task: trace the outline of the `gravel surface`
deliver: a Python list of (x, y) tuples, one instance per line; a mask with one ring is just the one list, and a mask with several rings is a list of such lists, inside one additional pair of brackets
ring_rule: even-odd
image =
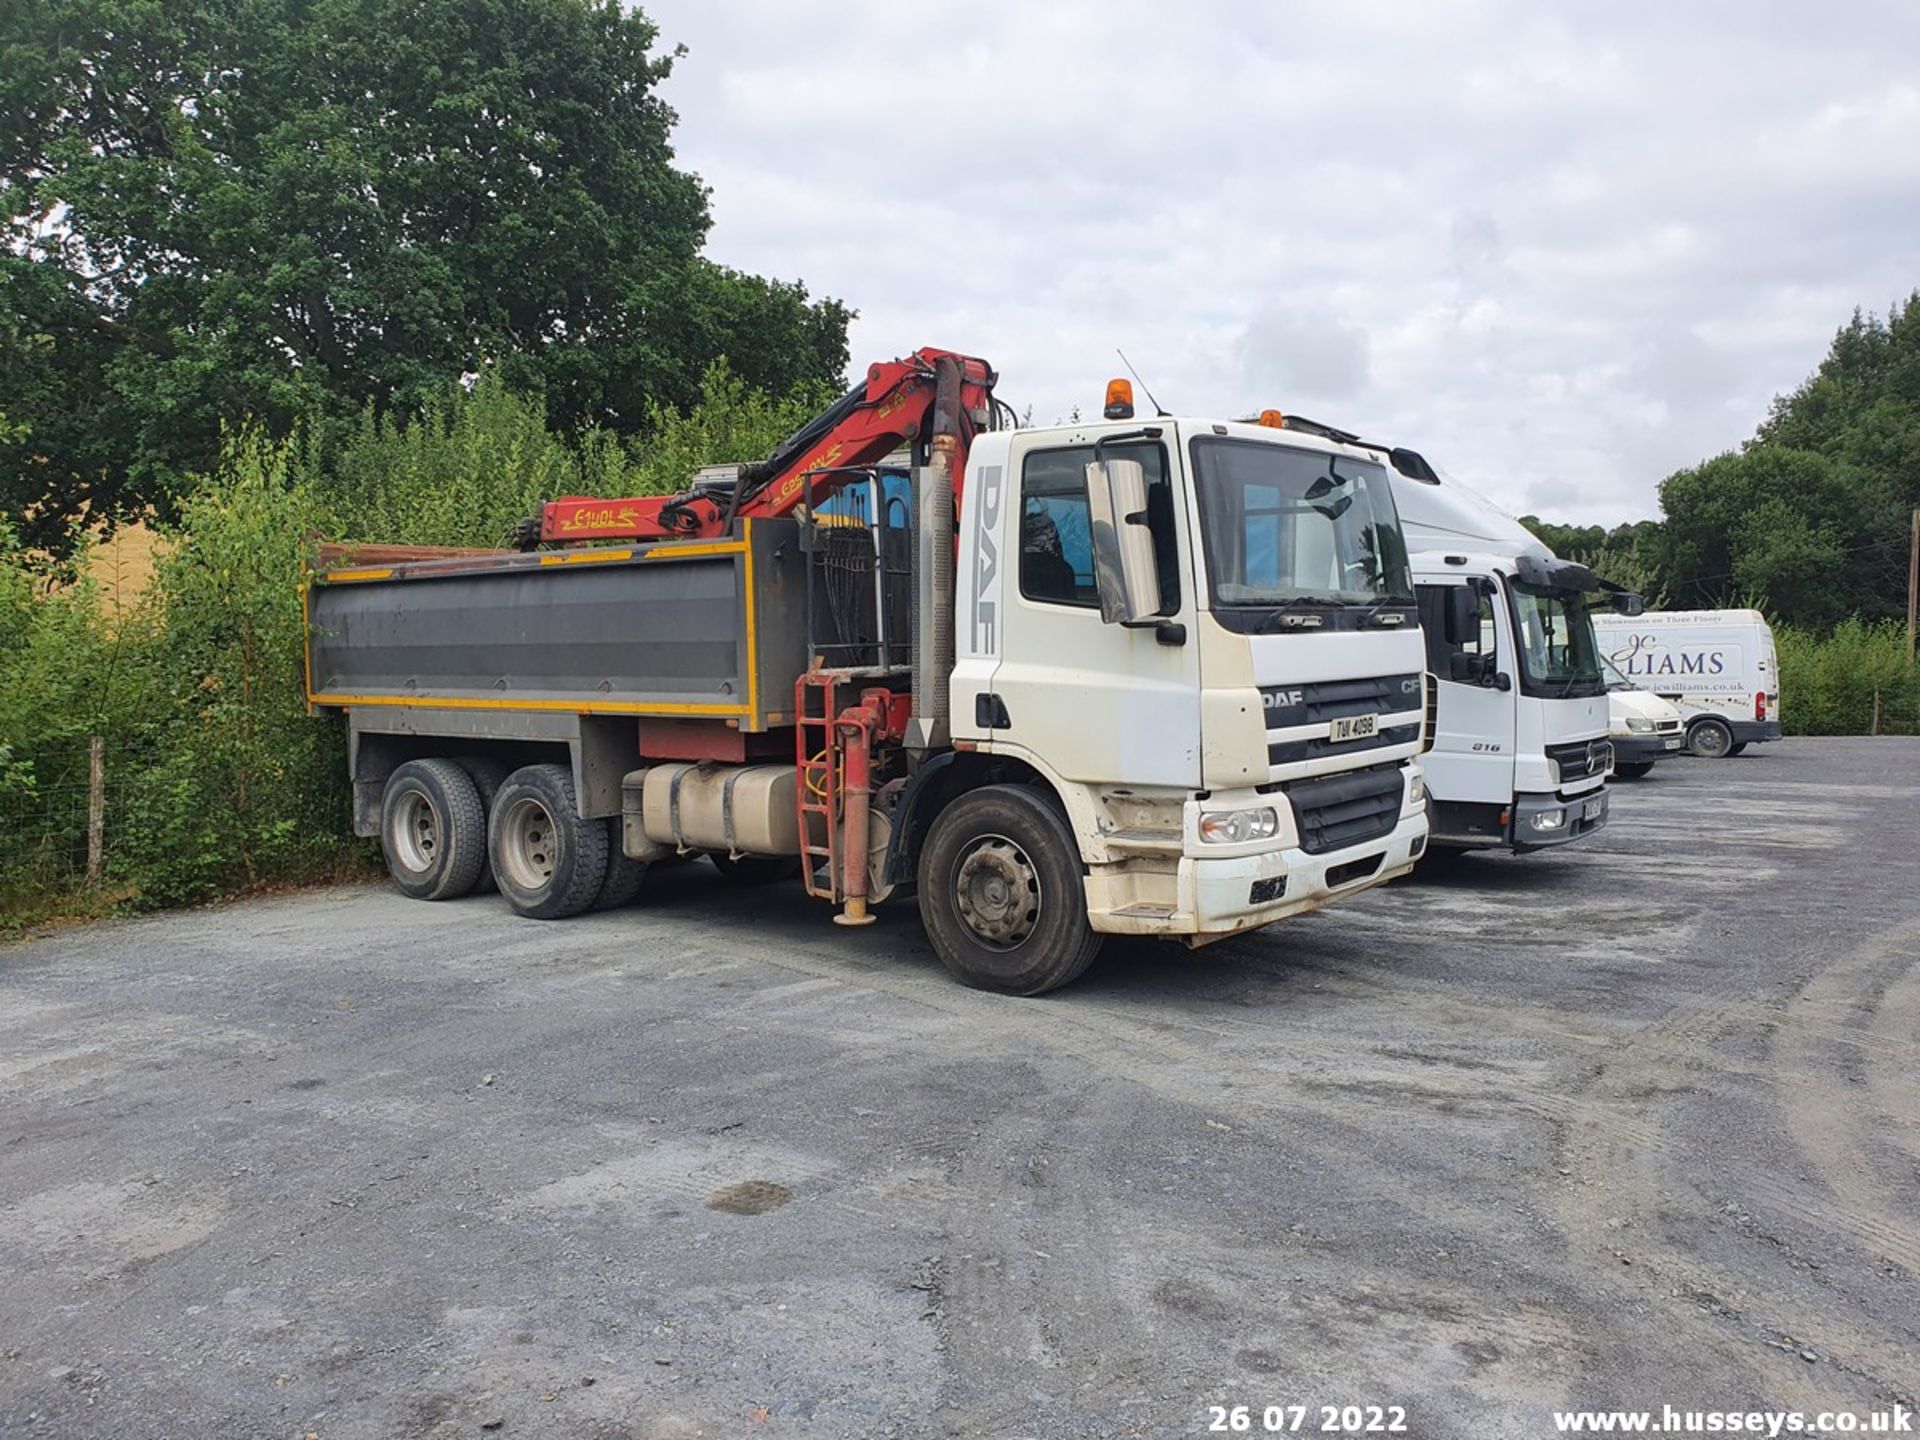
[(1219, 1405), (1319, 1404), (1404, 1405), (1414, 1436), (1548, 1436), (1555, 1407), (1863, 1408), (1915, 1401), (1920, 1335), (1920, 740), (1786, 741), (1726, 762), (1675, 761), (1618, 788), (1612, 827), (1565, 852), (1471, 859), (1208, 951), (1113, 942), (1084, 982), (1038, 1002), (977, 995), (947, 981), (906, 908), (848, 933), (796, 890), (733, 890), (704, 863), (656, 874), (637, 908), (552, 925), (515, 919), (496, 896), (434, 906), (362, 886), (78, 929), (0, 950), (0, 1435), (74, 1437), (1202, 1436)]

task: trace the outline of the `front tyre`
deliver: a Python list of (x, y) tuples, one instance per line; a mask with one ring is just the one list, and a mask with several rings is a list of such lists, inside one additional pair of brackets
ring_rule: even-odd
[(564, 765), (537, 763), (512, 772), (496, 793), (488, 826), (489, 852), (497, 886), (517, 914), (536, 919), (561, 919), (585, 911), (599, 898), (608, 869), (609, 827), (603, 818), (583, 818), (578, 812), (572, 776)]
[(1715, 759), (1725, 758), (1732, 752), (1734, 741), (1730, 728), (1722, 720), (1707, 718), (1694, 723), (1687, 733), (1687, 748), (1690, 754), (1700, 758)]
[(1070, 983), (1089, 967), (1103, 939), (1088, 923), (1077, 843), (1063, 818), (1033, 788), (996, 784), (968, 792), (939, 813), (918, 858), (917, 883), (922, 920), (931, 943), (948, 971), (968, 986), (1019, 995), (1036, 995)]
[(1639, 761), (1637, 762), (1616, 762), (1614, 773), (1618, 776), (1635, 779), (1643, 778), (1652, 772), (1655, 763), (1651, 761)]
[(393, 771), (383, 790), (380, 836), (389, 871), (397, 887), (410, 898), (433, 901), (462, 897), (472, 889), (485, 861), (486, 823), (481, 797), (467, 773), (449, 759), (427, 759), (406, 762)]

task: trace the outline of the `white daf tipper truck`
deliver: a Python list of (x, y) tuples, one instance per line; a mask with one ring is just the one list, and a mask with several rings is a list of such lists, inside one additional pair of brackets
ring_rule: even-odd
[[(1133, 415), (1128, 387), (1112, 386), (1101, 422), (1014, 429), (984, 360), (927, 349), (881, 366), (770, 458), (672, 497), (552, 500), (519, 531), (520, 552), (450, 553), (372, 546), (336, 554), (309, 587), (309, 701), (345, 716), (358, 833), (381, 838), (396, 884), (418, 899), (449, 899), (495, 885), (517, 913), (544, 920), (621, 905), (683, 873), (653, 863), (702, 854), (736, 883), (795, 877), (858, 926), (888, 897), (913, 893), (935, 953), (966, 984), (1031, 995), (1083, 972), (1105, 934), (1161, 936), (1197, 945), (1317, 908), (1409, 872), (1425, 845), (1423, 663), (1412, 583), (1383, 453), (1268, 424)], [(885, 462), (905, 442), (911, 466)]]
[(1423, 760), (1430, 800), (1431, 844), (1436, 849), (1504, 848), (1527, 851), (1580, 839), (1608, 823), (1607, 778), (1613, 763), (1607, 693), (1591, 614), (1595, 604), (1638, 607), (1638, 598), (1595, 578), (1587, 567), (1557, 559), (1530, 531), (1467, 487), (1441, 478), (1416, 455), (1394, 451), (1412, 462), (1393, 468), (1394, 489), (1410, 551), (1430, 671), (1437, 681), (1438, 703), (1433, 749)]

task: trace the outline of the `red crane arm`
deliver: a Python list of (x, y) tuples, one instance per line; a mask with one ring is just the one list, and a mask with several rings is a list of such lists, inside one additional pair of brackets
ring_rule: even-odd
[[(872, 365), (864, 382), (782, 444), (768, 460), (743, 466), (731, 486), (698, 487), (678, 495), (605, 500), (569, 496), (543, 505), (538, 536), (543, 543), (593, 540), (719, 537), (728, 534), (736, 517), (774, 517), (819, 504), (853, 476), (848, 472), (873, 465), (908, 441), (950, 434), (955, 439), (952, 484), (958, 501), (969, 441), (990, 415), (996, 376), (985, 360), (925, 347), (906, 358)], [(956, 401), (940, 402), (943, 374)]]

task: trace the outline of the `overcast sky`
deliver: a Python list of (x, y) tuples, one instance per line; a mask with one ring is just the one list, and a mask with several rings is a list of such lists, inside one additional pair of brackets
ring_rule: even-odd
[(1121, 346), (1169, 410), (1212, 415), (1276, 406), (1411, 446), (1510, 510), (1591, 524), (1652, 516), (1661, 477), (1749, 437), (1772, 396), (1804, 378), (1855, 305), (1880, 312), (1920, 281), (1920, 3), (1531, 4), (1531, 0), (1306, 5), (1169, 0), (950, 5), (881, 0), (647, 0), (666, 41), (689, 47), (665, 92), (680, 114), (678, 153), (713, 189), (712, 257), (841, 298), (861, 312), (850, 336), (855, 367), (929, 343), (984, 356), (1001, 370), (1001, 396), (1044, 423), (1096, 408)]

